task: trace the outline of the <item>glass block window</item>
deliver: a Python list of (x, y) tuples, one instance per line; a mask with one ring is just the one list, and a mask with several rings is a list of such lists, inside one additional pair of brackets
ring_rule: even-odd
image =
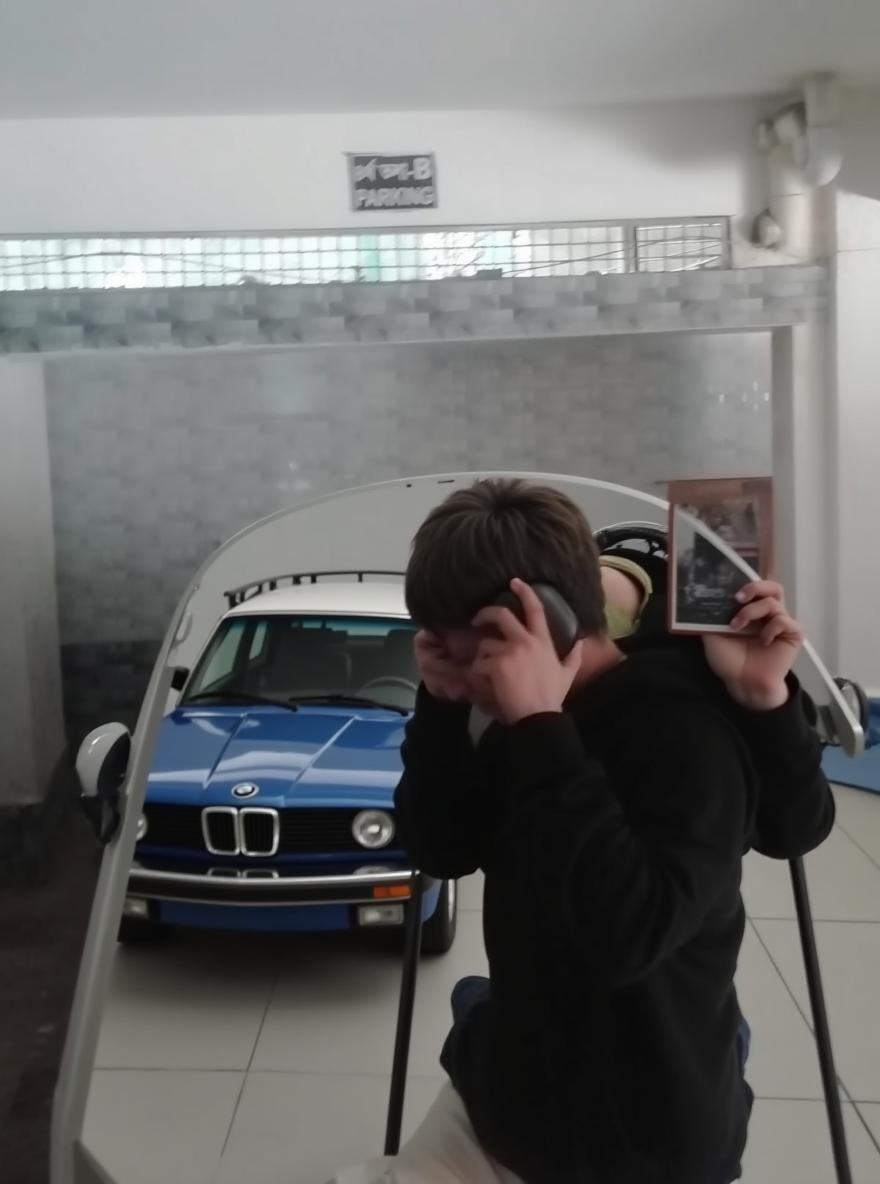
[(0, 291), (137, 289), (226, 286), (248, 284), (286, 285), (433, 280), (470, 277), (576, 276), (637, 271), (672, 271), (730, 266), (730, 221), (725, 218), (696, 218), (677, 222), (613, 222), (498, 228), (461, 228), (349, 232), (218, 235), (23, 237), (0, 239)]
[(657, 272), (719, 268), (729, 264), (729, 236), (727, 230), (727, 220), (695, 220), (685, 223), (676, 222), (636, 225), (635, 230), (635, 271)]

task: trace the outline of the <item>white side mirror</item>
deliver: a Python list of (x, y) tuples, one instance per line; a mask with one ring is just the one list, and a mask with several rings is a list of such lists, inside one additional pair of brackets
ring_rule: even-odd
[(88, 798), (107, 797), (118, 791), (126, 772), (131, 746), (131, 736), (127, 727), (120, 723), (109, 723), (94, 729), (83, 741), (78, 752), (75, 765), (83, 795)]

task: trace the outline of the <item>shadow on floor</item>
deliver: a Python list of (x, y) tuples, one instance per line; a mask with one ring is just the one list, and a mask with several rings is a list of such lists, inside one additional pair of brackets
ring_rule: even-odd
[(3, 1180), (10, 1184), (47, 1184), (49, 1131), (53, 1093), (61, 1057), (68, 1018), (101, 855), (88, 823), (77, 805), (72, 771), (66, 762), (52, 791), (56, 796), (49, 827), (42, 837), (38, 871), (30, 875), (22, 869), (5, 877), (0, 906), (0, 1160)]

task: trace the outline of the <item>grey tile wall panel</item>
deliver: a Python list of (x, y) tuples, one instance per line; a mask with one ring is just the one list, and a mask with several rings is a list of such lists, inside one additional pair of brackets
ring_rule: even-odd
[[(46, 360), (47, 407), (55, 518), (60, 619), (68, 704), (86, 704), (78, 718), (132, 708), (143, 688), (152, 654), (178, 597), (198, 564), (227, 536), (265, 514), (321, 492), (410, 473), (490, 467), (572, 472), (653, 490), (673, 476), (768, 472), (770, 465), (769, 339), (767, 333), (581, 335), (585, 320), (599, 320), (596, 307), (492, 310), (468, 314), (472, 321), (504, 311), (521, 336), (526, 316), (555, 321), (555, 339), (350, 346), (280, 351), (238, 350), (161, 354), (94, 351)], [(110, 680), (88, 672), (89, 653), (115, 673)]]
[[(823, 316), (828, 287), (827, 272), (818, 265), (680, 273), (637, 273), (554, 278), (466, 279), (433, 282), (277, 287), (258, 285), (235, 288), (64, 293), (23, 293), (0, 298), (0, 352), (53, 352), (124, 347), (201, 348), (217, 344), (327, 343), (368, 340), (411, 341), (418, 330), (426, 341), (455, 337), (492, 339), (535, 334), (533, 318), (483, 317), (496, 310), (535, 311), (597, 305), (606, 315), (581, 320), (575, 331), (565, 319), (557, 329), (551, 317), (543, 323), (548, 334), (648, 331), (797, 323)], [(418, 322), (411, 317), (426, 313), (431, 316)], [(144, 331), (144, 323), (163, 327)]]

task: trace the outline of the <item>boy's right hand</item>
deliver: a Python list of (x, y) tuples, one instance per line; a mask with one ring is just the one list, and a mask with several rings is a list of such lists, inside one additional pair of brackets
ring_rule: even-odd
[(431, 696), (442, 701), (455, 702), (467, 701), (469, 689), (464, 670), (452, 660), (442, 641), (434, 634), (426, 630), (421, 630), (416, 634), (414, 645), (416, 661), (425, 687)]

